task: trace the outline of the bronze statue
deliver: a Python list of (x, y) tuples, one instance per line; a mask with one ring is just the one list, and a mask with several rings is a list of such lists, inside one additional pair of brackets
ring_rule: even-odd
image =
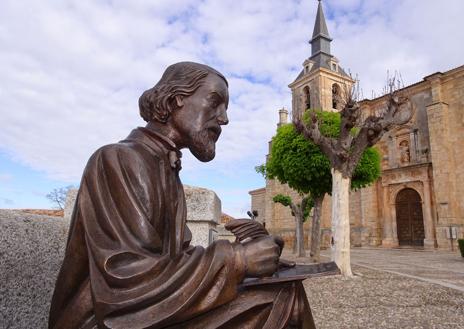
[(139, 100), (140, 114), (148, 124), (133, 130), (127, 138), (118, 143), (102, 147), (91, 156), (84, 172), (72, 217), (64, 261), (57, 280), (50, 311), (49, 328), (244, 328), (315, 328), (306, 296), (300, 280), (286, 280), (272, 284), (243, 284), (244, 278), (270, 276), (277, 270), (281, 251), (280, 240), (265, 234), (240, 242), (216, 241), (207, 248), (190, 246), (191, 233), (186, 225), (186, 208), (183, 187), (179, 178), (181, 149), (187, 148), (201, 161), (211, 161), (215, 155), (215, 144), (221, 132), (221, 126), (228, 123), (227, 110), (229, 99), (227, 82), (223, 75), (208, 66), (189, 62), (183, 62), (169, 66), (156, 86), (144, 92)]

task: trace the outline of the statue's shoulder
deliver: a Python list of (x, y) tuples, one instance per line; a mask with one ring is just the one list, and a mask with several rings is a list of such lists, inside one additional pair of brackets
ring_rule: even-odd
[(134, 156), (138, 153), (137, 148), (133, 143), (117, 142), (119, 143), (114, 143), (105, 145), (96, 150), (92, 156), (93, 157), (98, 157), (102, 156), (107, 157), (119, 156), (123, 155), (130, 156)]
[(105, 145), (99, 148), (93, 153), (88, 162), (87, 167), (95, 165), (108, 164), (119, 164), (123, 166), (126, 166), (137, 161), (140, 161), (144, 156), (140, 153), (144, 151), (139, 147), (133, 143), (117, 142), (119, 143), (114, 143)]
[(144, 133), (139, 129), (134, 129), (127, 138), (119, 142), (105, 145), (95, 151), (90, 158), (87, 164), (87, 169), (91, 168), (99, 171), (102, 168), (109, 166), (113, 167), (118, 166), (126, 169), (130, 171), (135, 170), (142, 170), (146, 165), (148, 160), (151, 167), (155, 168), (167, 160), (162, 148), (155, 142), (146, 137)]

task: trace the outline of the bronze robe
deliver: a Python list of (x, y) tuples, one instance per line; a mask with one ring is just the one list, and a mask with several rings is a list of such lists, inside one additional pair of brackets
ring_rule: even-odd
[[(144, 128), (136, 128), (124, 141), (102, 147), (91, 156), (84, 172), (72, 217), (65, 257), (57, 281), (50, 310), (49, 327), (57, 329), (93, 328), (287, 328), (293, 323), (298, 328), (305, 321), (305, 328), (312, 328), (312, 320), (304, 292), (300, 283), (285, 284), (278, 287), (264, 287), (240, 291), (239, 286), (245, 275), (244, 266), (234, 250), (234, 244), (227, 241), (217, 241), (207, 248), (189, 246), (191, 233), (186, 225), (186, 203), (182, 185), (179, 178), (180, 162), (180, 153), (167, 138)], [(305, 312), (306, 320), (297, 315)]]

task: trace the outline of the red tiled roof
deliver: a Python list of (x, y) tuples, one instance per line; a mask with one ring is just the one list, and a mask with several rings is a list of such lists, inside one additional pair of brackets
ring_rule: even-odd
[(52, 216), (59, 217), (63, 217), (64, 215), (64, 211), (62, 210), (44, 209), (21, 209), (20, 211), (27, 213), (39, 215)]
[(233, 217), (224, 213), (221, 214), (220, 223), (223, 224), (227, 224), (230, 220), (234, 219)]

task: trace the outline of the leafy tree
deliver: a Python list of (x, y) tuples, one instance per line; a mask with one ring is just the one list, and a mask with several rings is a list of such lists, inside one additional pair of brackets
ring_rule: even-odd
[[(266, 164), (257, 167), (257, 171), (263, 174), (268, 179), (278, 179), (282, 184), (287, 184), (301, 195), (304, 200), (310, 196), (314, 207), (311, 237), (311, 249), (310, 254), (313, 261), (319, 262), (320, 240), (320, 221), (322, 204), (325, 194), (331, 194), (332, 188), (332, 179), (330, 161), (317, 145), (309, 141), (295, 129), (293, 125), (287, 124), (278, 128), (276, 136), (272, 140), (271, 153)], [(380, 174), (380, 155), (375, 149), (369, 148), (364, 153), (351, 182), (351, 188), (356, 189), (367, 186), (376, 180)], [(317, 115), (321, 122), (321, 131), (328, 136), (334, 137), (340, 134), (340, 114), (336, 113), (317, 111)], [(297, 227), (302, 224), (303, 218), (295, 216)], [(287, 196), (285, 201), (280, 197), (282, 201), (290, 205), (291, 198)], [(293, 210), (291, 206), (294, 216), (302, 212)], [(294, 203), (294, 208), (302, 205)], [(302, 241), (302, 238), (297, 237), (297, 241)], [(307, 206), (301, 209), (311, 209)]]
[(66, 201), (66, 197), (69, 190), (73, 188), (73, 187), (74, 186), (70, 185), (69, 186), (58, 188), (53, 189), (51, 192), (46, 195), (46, 198), (50, 200), (55, 207), (61, 210), (63, 210), (65, 206)]
[(304, 244), (304, 239), (303, 224), (309, 216), (311, 210), (314, 205), (313, 200), (311, 196), (307, 195), (303, 197), (301, 203), (294, 203), (290, 197), (282, 194), (277, 194), (279, 195), (274, 196), (273, 200), (275, 203), (279, 203), (291, 209), (292, 214), (295, 218), (296, 222), (296, 231), (295, 233), (296, 241), (294, 245), (294, 253), (297, 253), (299, 257), (305, 257)]
[[(376, 111), (373, 115), (365, 116), (361, 115), (361, 109), (359, 104), (356, 100), (355, 90), (346, 88), (343, 108), (340, 112), (340, 118), (337, 135), (326, 134), (324, 119), (315, 111), (309, 111), (304, 119), (295, 118), (294, 124), (297, 130), (303, 134), (307, 140), (319, 146), (322, 152), (329, 159), (332, 178), (332, 235), (333, 239), (332, 258), (337, 264), (345, 277), (352, 276), (350, 260), (350, 233), (349, 210), (349, 189), (355, 179), (369, 171), (370, 165), (364, 164), (365, 168), (359, 171), (358, 166), (362, 164), (366, 149), (375, 145), (387, 131), (410, 120), (414, 112), (413, 108), (404, 92), (399, 91), (399, 82), (394, 78), (389, 81), (383, 111)], [(354, 187), (362, 187), (364, 183), (361, 184)]]

